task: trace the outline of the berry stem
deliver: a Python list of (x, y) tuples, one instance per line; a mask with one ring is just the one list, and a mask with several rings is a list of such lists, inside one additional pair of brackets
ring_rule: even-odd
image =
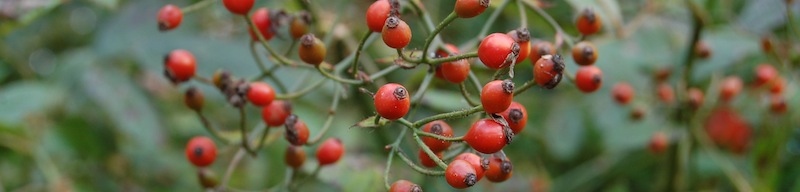
[(413, 131), (417, 134), (428, 137), (431, 137), (435, 139), (443, 141), (456, 142), (462, 142), (463, 140), (463, 136), (455, 137), (447, 137), (423, 131), (417, 128), (414, 128)]
[(514, 92), (514, 96), (518, 96), (517, 95), (522, 93), (528, 89), (530, 88), (538, 85), (533, 77), (532, 79), (524, 83), (521, 87), (517, 88)]
[[(417, 143), (420, 148), (437, 164), (440, 168), (445, 169), (447, 168), (447, 164), (445, 163), (440, 159), (438, 157), (428, 146), (424, 144), (424, 143), (416, 132), (415, 131), (412, 135), (414, 139)], [(409, 127), (409, 129), (414, 129), (410, 127)]]
[(281, 94), (276, 94), (275, 99), (284, 100), (290, 99), (294, 99), (305, 95), (310, 92), (317, 89), (319, 87), (328, 79), (323, 78), (302, 90), (293, 93)]
[(258, 56), (256, 48), (256, 42), (254, 41), (250, 41), (250, 50), (253, 57), (256, 62), (258, 67), (262, 72), (263, 73), (272, 75), (270, 74), (272, 73), (265, 73), (272, 70), (267, 70), (266, 64), (264, 63), (263, 62), (259, 56)]
[(481, 104), (473, 100), (467, 90), (464, 82), (463, 82), (459, 84), (460, 92), (461, 90), (462, 95), (466, 101), (467, 101), (469, 105), (473, 107)]
[(347, 84), (360, 85), (364, 83), (364, 81), (362, 80), (357, 80), (347, 79), (341, 78), (329, 73), (323, 69), (323, 65), (319, 65), (317, 68), (320, 73), (330, 79), (338, 82)]
[(375, 73), (369, 76), (370, 79), (375, 79), (380, 78), (393, 71), (400, 68), (401, 67), (397, 65), (394, 65), (387, 67), (382, 70)]
[[(389, 175), (392, 163), (393, 158), (395, 153), (392, 151), (390, 151), (387, 159), (385, 171), (384, 169), (384, 184), (388, 191), (389, 187), (390, 189)], [(391, 150), (394, 150), (399, 147), (399, 145), (402, 141), (403, 136), (407, 133), (407, 129), (402, 129), (395, 140), (392, 144), (391, 144), (387, 146), (391, 148)]]
[(478, 39), (478, 43), (480, 43), (480, 40), (484, 38), (487, 34), (489, 30), (494, 23), (499, 17), (499, 16), (502, 12), (508, 5), (511, 1), (512, 0), (504, 0), (492, 13), (489, 17), (487, 21), (483, 24), (483, 28), (480, 31), (476, 39)]
[(549, 25), (557, 33), (563, 35), (561, 35), (566, 42), (569, 47), (573, 47), (571, 46), (575, 44), (571, 37), (567, 35), (557, 22), (546, 12), (532, 2), (528, 1), (522, 1), (525, 5), (532, 9), (538, 15), (547, 21)]
[(520, 16), (520, 28), (527, 28), (527, 15), (523, 5), (523, 0), (518, 0), (516, 1), (517, 3), (518, 9)]
[(452, 56), (442, 58), (434, 59), (429, 59), (424, 63), (428, 63), (432, 65), (437, 65), (442, 63), (455, 61), (465, 59), (473, 58), (478, 57), (478, 55), (477, 51), (473, 51), (475, 52), (471, 52), (463, 54)]
[(312, 146), (316, 144), (317, 142), (321, 140), (321, 139), (329, 129), (331, 126), (341, 97), (339, 93), (343, 89), (339, 86), (335, 85), (334, 88), (332, 104), (331, 105), (328, 112), (328, 116), (323, 126), (315, 137), (309, 139), (305, 145), (308, 146)]
[(416, 103), (421, 101), (421, 99), (431, 83), (435, 73), (433, 67), (430, 67), (422, 82), (416, 92), (411, 98), (411, 102), (412, 102)]
[(231, 142), (221, 136), (217, 130), (218, 129), (213, 128), (208, 120), (205, 116), (201, 111), (196, 111), (196, 113), (200, 119), (205, 128), (212, 136), (212, 137), (221, 142), (224, 144), (228, 144)]
[(291, 44), (290, 45), (290, 46), (286, 51), (284, 54), (285, 57), (290, 57), (291, 55), (291, 54), (299, 42), (297, 39), (293, 39)]
[(185, 15), (198, 10), (202, 8), (204, 8), (210, 5), (216, 1), (217, 0), (203, 0), (201, 1), (188, 6), (181, 8), (181, 10), (183, 13)]
[[(423, 48), (423, 53), (422, 62), (426, 63), (430, 63), (428, 61), (428, 54), (427, 54), (431, 44), (440, 31), (442, 30), (458, 17), (458, 15), (453, 11), (440, 23), (436, 27), (426, 39)], [(477, 57), (477, 52), (476, 55)]]
[(459, 117), (465, 117), (475, 113), (483, 111), (483, 105), (479, 105), (468, 109), (439, 114), (427, 117), (417, 121), (413, 123), (411, 127), (420, 127), (420, 126), (436, 120), (441, 120), (454, 118)]
[[(422, 3), (418, 0), (411, 0), (407, 2), (409, 2), (415, 10), (419, 17), (423, 19), (424, 22), (428, 32), (431, 32), (435, 30), (435, 26), (432, 19), (431, 18), (427, 11), (421, 5)], [(437, 40), (435, 41), (440, 41), (438, 37), (433, 37)]]
[(246, 125), (246, 116), (245, 112), (244, 107), (239, 107), (240, 121), (240, 133), (242, 141), (241, 142), (242, 148), (244, 148), (250, 155), (254, 157), (256, 156), (256, 152), (251, 149), (248, 140), (247, 135), (247, 131), (245, 127)]
[(475, 75), (473, 71), (470, 71), (469, 74), (469, 78), (470, 80), (473, 84), (474, 85), (477, 92), (481, 92), (482, 90), (482, 84), (479, 80), (477, 76)]
[(276, 59), (278, 64), (293, 66), (309, 67), (313, 67), (312, 66), (308, 65), (297, 65), (292, 61), (286, 58), (279, 54), (273, 49), (269, 46), (265, 38), (261, 32), (252, 20), (252, 17), (249, 15), (244, 15), (245, 18), (250, 27), (254, 32), (258, 38), (259, 41), (262, 46), (269, 52), (272, 57)]
[[(419, 173), (431, 176), (440, 176), (444, 175), (444, 171), (431, 170), (420, 166), (414, 163), (399, 147), (394, 147), (396, 148), (392, 148), (394, 153), (398, 153), (397, 154), (400, 158), (401, 159), (413, 169)], [(438, 157), (435, 158), (438, 159)]]
[(214, 83), (209, 79), (205, 77), (198, 75), (196, 75), (192, 77), (193, 79), (205, 84), (214, 86)]
[(365, 42), (371, 37), (373, 33), (371, 31), (366, 33), (359, 43), (357, 48), (355, 52), (355, 56), (354, 60), (352, 64), (352, 68), (351, 68), (354, 78), (357, 78), (358, 74), (358, 70), (359, 60), (360, 56), (365, 45)]

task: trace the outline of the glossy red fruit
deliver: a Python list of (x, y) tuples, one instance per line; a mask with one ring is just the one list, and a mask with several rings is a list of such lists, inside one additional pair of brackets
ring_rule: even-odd
[(384, 26), (381, 32), (382, 38), (385, 44), (390, 47), (396, 49), (404, 48), (409, 44), (412, 37), (411, 29), (406, 22), (395, 16), (390, 16), (392, 17), (387, 18)]
[(520, 29), (513, 30), (507, 33), (508, 36), (512, 37), (512, 38), (520, 47), (519, 55), (515, 61), (517, 65), (527, 58), (531, 51), (530, 34), (529, 30), (526, 28), (518, 28)]
[(250, 83), (249, 88), (246, 95), (249, 101), (256, 106), (263, 107), (272, 103), (275, 97), (275, 93), (273, 89), (269, 84), (262, 82), (254, 82)]
[(648, 147), (651, 152), (655, 154), (660, 154), (666, 151), (667, 148), (669, 144), (669, 140), (667, 135), (663, 132), (659, 131), (653, 134), (650, 140)]
[[(268, 8), (258, 8), (251, 16), (252, 21), (256, 26), (258, 30), (263, 36), (265, 40), (269, 40), (275, 35), (275, 31), (272, 27), (272, 23), (269, 12)], [(253, 41), (259, 41), (259, 38), (253, 29), (249, 28), (249, 32)]]
[(778, 114), (782, 114), (786, 112), (788, 109), (788, 107), (785, 98), (781, 95), (773, 95), (771, 96), (770, 97), (770, 108), (771, 112)]
[[(470, 63), (465, 59), (449, 62), (443, 63), (436, 68), (436, 76), (440, 78), (444, 79), (452, 83), (461, 83), (467, 79), (470, 71)], [(459, 54), (459, 51), (457, 47), (451, 44), (446, 44), (445, 47), (454, 55)], [(441, 49), (436, 51), (436, 57), (447, 57), (451, 55), (444, 50)]]
[(184, 97), (184, 102), (186, 106), (195, 111), (201, 111), (204, 103), (204, 96), (202, 92), (198, 89), (193, 86), (186, 90)]
[(406, 180), (399, 180), (394, 182), (391, 186), (389, 190), (389, 192), (422, 192), (422, 190), (418, 185)]
[[(425, 167), (435, 167), (437, 166), (436, 162), (427, 155), (428, 154), (423, 151), (425, 150), (420, 149), (418, 153), (418, 156), (420, 160), (420, 164), (424, 166)], [(439, 159), (441, 160), (443, 157), (443, 152), (441, 151), (437, 152), (434, 152)]]
[(326, 48), (323, 42), (312, 34), (309, 33), (302, 36), (300, 41), (300, 45), (298, 48), (298, 57), (306, 63), (316, 66), (323, 62), (325, 58), (327, 53)]
[(462, 189), (470, 187), (477, 183), (477, 176), (475, 170), (469, 162), (462, 160), (455, 160), (449, 164), (445, 171), (445, 177), (448, 184), (454, 188), (458, 189)]
[(186, 147), (185, 154), (191, 163), (198, 167), (205, 167), (211, 164), (215, 161), (217, 151), (214, 142), (210, 138), (202, 136), (198, 136), (192, 138), (188, 143)]
[(511, 65), (515, 58), (519, 55), (521, 47), (514, 39), (509, 36), (505, 34), (499, 33), (493, 33), (484, 38), (481, 42), (478, 49), (478, 56), (485, 66), (492, 69), (500, 69)]
[(391, 12), (391, 6), (388, 0), (377, 0), (371, 4), (367, 10), (365, 17), (369, 29), (374, 32), (381, 32), (385, 23)]
[(776, 78), (778, 77), (778, 72), (772, 65), (766, 64), (761, 64), (755, 67), (755, 86), (761, 86), (771, 82), (772, 81)]
[(704, 101), (704, 94), (701, 89), (695, 88), (690, 88), (687, 92), (688, 100), (689, 102), (689, 106), (694, 109), (698, 109), (703, 105)]
[(582, 91), (586, 93), (590, 93), (595, 91), (599, 89), (602, 85), (602, 71), (594, 65), (589, 66), (585, 66), (579, 67), (576, 73), (576, 86)]
[(232, 13), (240, 15), (246, 15), (252, 8), (255, 2), (255, 0), (222, 0), (225, 7)]
[(729, 101), (737, 95), (741, 91), (743, 84), (741, 79), (737, 76), (730, 76), (722, 80), (720, 87), (720, 99), (723, 101)]
[(410, 94), (402, 85), (394, 83), (391, 83), (384, 85), (375, 93), (374, 98), (374, 102), (377, 113), (382, 117), (391, 120), (395, 120), (401, 118), (407, 114), (409, 110), (410, 106)]
[(726, 148), (736, 153), (743, 153), (748, 145), (751, 133), (750, 128), (746, 121), (733, 109), (726, 107), (721, 107), (713, 111), (706, 121), (705, 130), (710, 138), (718, 145), (724, 148)]
[(268, 126), (272, 127), (276, 127), (284, 125), (286, 119), (292, 112), (292, 105), (288, 101), (276, 100), (262, 108), (262, 119)]
[(503, 112), (499, 114), (507, 121), (507, 122), (513, 133), (516, 134), (520, 133), (524, 129), (528, 119), (527, 112), (524, 106), (517, 102), (512, 102), (508, 108)]
[(560, 55), (545, 55), (540, 58), (534, 65), (533, 74), (534, 72), (534, 78), (537, 84), (542, 87), (547, 89), (551, 89), (557, 86), (560, 82), (562, 78), (562, 74), (565, 67), (564, 62)]
[(461, 18), (471, 18), (481, 14), (485, 9), (489, 7), (490, 0), (456, 0), (456, 3), (454, 7), (454, 12)]
[(633, 88), (629, 83), (625, 82), (620, 82), (616, 84), (615, 84), (613, 88), (612, 89), (612, 93), (613, 97), (617, 103), (624, 105), (630, 103), (628, 102), (632, 101), (635, 95), (635, 92)]
[(343, 145), (338, 138), (329, 138), (322, 143), (317, 150), (316, 156), (319, 162), (320, 166), (328, 165), (337, 162), (342, 156), (345, 150)]
[(600, 30), (602, 26), (602, 22), (594, 10), (589, 8), (585, 8), (578, 17), (576, 21), (576, 26), (579, 32), (585, 35), (590, 35), (596, 33)]
[(461, 153), (452, 160), (463, 160), (469, 162), (475, 170), (476, 171), (476, 175), (477, 177), (476, 182), (481, 180), (483, 177), (486, 170), (487, 168), (488, 170), (488, 165), (484, 166), (483, 162), (480, 156), (477, 155), (473, 153), (467, 153), (469, 152), (465, 153)]
[(657, 95), (660, 101), (665, 102), (663, 103), (671, 104), (675, 99), (674, 91), (672, 87), (672, 86), (665, 82), (659, 84), (657, 88)]
[(485, 111), (488, 113), (499, 113), (505, 111), (510, 105), (513, 100), (514, 83), (509, 79), (504, 80), (495, 80), (490, 82), (485, 85), (481, 91), (481, 102)]
[(289, 145), (286, 150), (285, 153), (285, 157), (284, 159), (286, 164), (291, 167), (296, 169), (301, 167), (304, 163), (306, 158), (306, 154), (302, 147), (300, 146)]
[(196, 69), (196, 62), (195, 58), (192, 53), (186, 50), (181, 49), (177, 49), (170, 52), (164, 59), (165, 73), (170, 80), (175, 83), (178, 83), (186, 81), (190, 79), (195, 75)]
[(577, 43), (572, 49), (572, 55), (574, 60), (577, 64), (585, 66), (588, 65), (592, 65), (594, 64), (598, 57), (598, 50), (591, 42), (585, 41), (584, 41)]
[(776, 77), (771, 83), (770, 90), (771, 93), (776, 94), (781, 94), (783, 91), (785, 86), (785, 82), (784, 78), (780, 77)]
[[(423, 132), (427, 132), (446, 137), (453, 137), (453, 131), (451, 127), (447, 123), (442, 120), (436, 120), (425, 125), (422, 129)], [(446, 150), (451, 144), (451, 142), (439, 140), (434, 138), (430, 137), (423, 136), (422, 139), (423, 143), (431, 149), (432, 151), (437, 152)]]
[(530, 48), (529, 56), (531, 59), (531, 63), (535, 65), (542, 56), (547, 55), (555, 55), (556, 51), (555, 46), (551, 43), (547, 41), (537, 41), (531, 45), (531, 50)]
[(488, 161), (488, 168), (485, 173), (487, 179), (492, 182), (502, 182), (508, 179), (512, 176), (513, 172), (513, 166), (510, 161), (506, 158), (507, 159), (502, 159), (498, 157), (492, 156), (484, 161)]
[(290, 144), (295, 145), (302, 145), (306, 144), (310, 134), (309, 130), (306, 124), (297, 116), (292, 114), (287, 117), (285, 123), (285, 138)]
[(479, 152), (486, 154), (492, 154), (501, 150), (505, 147), (505, 145), (511, 142), (511, 135), (506, 136), (503, 126), (491, 119), (482, 119), (475, 122), (464, 136), (464, 141), (474, 149)]
[(158, 25), (158, 29), (161, 31), (165, 31), (173, 29), (178, 27), (181, 23), (183, 16), (182, 10), (178, 7), (172, 4), (168, 4), (161, 8), (158, 13), (157, 17)]

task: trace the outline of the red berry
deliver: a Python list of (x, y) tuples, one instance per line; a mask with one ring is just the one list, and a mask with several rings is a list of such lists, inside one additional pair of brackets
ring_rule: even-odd
[(612, 94), (614, 99), (620, 104), (624, 105), (628, 103), (632, 100), (635, 95), (634, 89), (633, 88), (629, 83), (625, 82), (620, 82), (616, 84), (615, 84), (613, 88), (612, 89)]
[(292, 16), (292, 20), (290, 24), (290, 31), (289, 29), (291, 36), (295, 39), (297, 39), (308, 33), (308, 27), (311, 22), (311, 17), (309, 13), (305, 11), (302, 11), (297, 15), (293, 17)]
[(535, 64), (542, 56), (547, 55), (555, 55), (556, 51), (555, 47), (552, 43), (545, 41), (538, 41), (531, 45), (531, 49), (529, 53), (531, 59), (531, 63), (535, 65)]
[(784, 78), (780, 77), (776, 77), (771, 83), (770, 92), (774, 94), (780, 94), (782, 93), (785, 86), (785, 82)]
[(750, 135), (750, 128), (746, 121), (735, 111), (733, 109), (726, 107), (722, 107), (713, 111), (706, 121), (705, 129), (709, 137), (718, 145), (729, 149), (737, 153), (743, 153), (749, 141)]
[(285, 155), (285, 163), (291, 167), (296, 169), (302, 166), (306, 158), (306, 154), (302, 147), (300, 146), (289, 145), (286, 150)]
[(412, 37), (411, 29), (406, 22), (395, 16), (390, 16), (392, 17), (387, 18), (384, 26), (381, 33), (384, 43), (391, 48), (398, 49), (406, 47), (409, 44)]
[(531, 48), (530, 44), (530, 33), (527, 28), (522, 28), (514, 30), (513, 30), (507, 33), (508, 36), (512, 37), (512, 38), (520, 47), (519, 55), (515, 61), (517, 65), (527, 58), (530, 53)]
[(493, 156), (485, 160), (488, 161), (488, 168), (485, 173), (488, 180), (492, 182), (502, 182), (508, 179), (512, 176), (513, 167), (511, 163), (507, 158), (503, 159)]
[(422, 192), (422, 190), (418, 185), (406, 180), (399, 180), (394, 182), (391, 186), (389, 190), (389, 192)]
[(314, 35), (309, 33), (301, 37), (301, 41), (298, 52), (300, 59), (309, 64), (315, 65), (316, 66), (323, 62), (327, 53), (324, 43), (319, 39), (314, 36)]
[(175, 83), (178, 83), (186, 81), (190, 79), (195, 75), (196, 69), (196, 62), (195, 58), (191, 52), (182, 49), (178, 49), (172, 51), (166, 56), (164, 61), (166, 69), (165, 68), (165, 73), (170, 80)]
[(742, 87), (742, 80), (737, 76), (731, 76), (722, 80), (722, 82), (720, 86), (720, 98), (724, 101), (729, 101), (741, 91)]
[(375, 93), (374, 98), (374, 102), (377, 113), (382, 117), (391, 120), (395, 120), (401, 118), (407, 114), (409, 110), (410, 106), (410, 94), (402, 85), (394, 83), (391, 83), (384, 85)]
[(538, 85), (544, 87), (542, 88), (551, 89), (557, 86), (561, 80), (563, 71), (565, 68), (564, 62), (560, 55), (545, 55), (540, 58), (534, 65), (534, 78)]
[(602, 21), (592, 9), (588, 8), (585, 8), (580, 14), (577, 19), (576, 24), (578, 31), (584, 35), (590, 35), (595, 33), (599, 31), (602, 26)]
[(493, 33), (484, 38), (481, 42), (478, 49), (478, 58), (482, 61), (484, 65), (492, 69), (500, 69), (509, 66), (519, 54), (521, 47), (514, 39), (509, 36), (505, 34), (499, 33)]
[(590, 93), (595, 91), (601, 87), (602, 83), (602, 71), (595, 66), (591, 65), (592, 66), (582, 66), (577, 70), (576, 77), (576, 84), (578, 88), (582, 91), (586, 93)]
[(524, 129), (527, 122), (528, 117), (527, 116), (527, 112), (524, 106), (516, 102), (512, 102), (508, 108), (503, 112), (499, 114), (507, 121), (507, 122), (513, 133), (516, 134), (520, 133)]
[(688, 99), (689, 103), (689, 106), (693, 108), (693, 109), (697, 109), (701, 107), (704, 101), (704, 94), (700, 89), (696, 88), (690, 88), (687, 92)]
[[(428, 154), (423, 151), (425, 150), (420, 149), (418, 153), (418, 156), (420, 160), (420, 164), (426, 167), (433, 167), (437, 166), (436, 162), (427, 155)], [(443, 157), (443, 152), (441, 151), (437, 152), (435, 152), (436, 156), (441, 160)]]
[(483, 161), (482, 161), (481, 157), (473, 153), (461, 153), (452, 160), (464, 160), (470, 163), (472, 166), (476, 171), (476, 175), (477, 177), (476, 182), (481, 180), (482, 179), (484, 175), (485, 169), (489, 168), (488, 167), (484, 167)]
[(481, 14), (485, 9), (489, 7), (490, 0), (456, 0), (454, 11), (460, 18), (471, 18)]
[(499, 113), (505, 111), (510, 105), (513, 100), (514, 84), (509, 78), (505, 80), (495, 80), (490, 82), (485, 85), (481, 91), (481, 102), (484, 108), (487, 113)]
[(182, 21), (183, 15), (182, 10), (178, 7), (172, 4), (168, 4), (160, 9), (157, 16), (158, 25), (159, 31), (165, 31), (173, 29), (178, 27)]
[(214, 143), (210, 138), (202, 136), (198, 136), (192, 138), (188, 143), (185, 152), (186, 156), (192, 164), (198, 167), (205, 167), (213, 163), (216, 157), (216, 147)]
[(467, 188), (473, 186), (478, 181), (475, 169), (474, 169), (470, 163), (464, 160), (455, 160), (449, 164), (445, 171), (445, 177), (448, 184), (454, 188), (461, 189)]
[(659, 154), (663, 153), (667, 148), (669, 143), (669, 140), (667, 136), (664, 132), (658, 131), (652, 135), (649, 145), (649, 149), (652, 153)]
[(391, 6), (388, 0), (378, 0), (373, 3), (368, 8), (365, 16), (367, 23), (369, 29), (374, 32), (381, 32), (385, 23), (391, 12)]
[[(451, 127), (445, 122), (441, 120), (436, 120), (425, 125), (422, 129), (423, 132), (427, 132), (446, 137), (453, 137), (453, 131)], [(451, 142), (439, 140), (431, 137), (427, 137), (423, 136), (422, 140), (432, 151), (437, 152), (446, 150), (451, 144)]]
[(204, 96), (202, 92), (198, 89), (193, 86), (186, 90), (184, 97), (184, 102), (186, 106), (193, 110), (198, 112), (202, 109), (204, 101)]
[[(266, 41), (270, 40), (274, 36), (275, 32), (271, 25), (273, 25), (270, 17), (269, 10), (265, 8), (260, 8), (255, 11), (252, 15), (252, 21), (258, 30), (263, 36)], [(253, 41), (259, 41), (259, 38), (253, 29), (249, 28), (249, 32)]]
[(442, 49), (438, 49), (436, 52), (436, 56), (439, 57), (447, 57), (452, 55), (448, 53), (448, 51), (454, 55), (456, 55), (460, 53), (460, 50), (455, 45), (447, 43), (447, 44), (444, 45), (445, 49), (447, 49), (447, 51), (446, 51)]
[(586, 41), (582, 41), (575, 45), (572, 49), (572, 55), (574, 60), (577, 64), (587, 66), (585, 65), (590, 65), (594, 64), (598, 56), (597, 49), (591, 42)]
[(788, 109), (787, 104), (785, 98), (781, 95), (772, 95), (770, 98), (770, 109), (773, 113), (780, 114), (785, 113)]
[(232, 13), (241, 15), (245, 15), (246, 14), (250, 11), (254, 4), (255, 0), (223, 0), (223, 3), (226, 8)]
[(711, 50), (709, 46), (703, 41), (698, 41), (696, 45), (695, 51), (695, 55), (703, 59), (709, 58), (711, 54)]
[(755, 85), (757, 86), (761, 86), (766, 84), (772, 81), (777, 77), (778, 77), (778, 72), (772, 65), (766, 64), (759, 64), (755, 69)]
[(328, 165), (337, 162), (342, 156), (344, 152), (344, 147), (341, 142), (338, 138), (329, 138), (322, 143), (317, 150), (316, 156), (319, 162), (320, 166)]
[(657, 91), (658, 99), (665, 103), (669, 104), (673, 102), (675, 98), (674, 97), (674, 92), (672, 86), (665, 82), (658, 84)]
[[(470, 71), (470, 63), (465, 59), (449, 62), (443, 63), (436, 68), (436, 76), (444, 79), (450, 82), (458, 84), (462, 82), (467, 79)], [(454, 54), (458, 54), (459, 52), (458, 48), (451, 44), (446, 44), (445, 46), (450, 52)], [(437, 50), (436, 55), (438, 57), (448, 57), (450, 54), (443, 50)]]
[(307, 125), (300, 118), (293, 114), (287, 117), (284, 125), (286, 130), (285, 135), (286, 140), (290, 142), (293, 145), (304, 145), (307, 141), (310, 134)]
[(267, 105), (263, 107), (262, 112), (262, 118), (267, 125), (271, 127), (277, 127), (285, 124), (286, 119), (292, 112), (292, 107), (290, 103), (286, 101), (276, 100)]
[(249, 86), (247, 93), (247, 97), (250, 102), (257, 106), (262, 107), (269, 105), (273, 101), (275, 97), (275, 93), (273, 89), (269, 84), (261, 82), (252, 82)]
[(491, 119), (482, 119), (475, 122), (464, 136), (464, 141), (474, 149), (479, 152), (486, 154), (491, 154), (497, 152), (501, 150), (511, 141), (511, 137), (507, 137), (504, 130), (504, 127), (500, 124)]

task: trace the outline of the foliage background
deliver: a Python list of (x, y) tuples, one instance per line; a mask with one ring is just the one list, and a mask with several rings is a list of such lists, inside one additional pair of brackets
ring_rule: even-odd
[[(218, 69), (225, 69), (240, 77), (257, 76), (255, 63), (249, 52), (249, 39), (243, 19), (229, 14), (220, 2), (185, 17), (179, 29), (164, 33), (157, 31), (155, 16), (160, 7), (169, 3), (184, 7), (196, 1), (184, 0), (0, 0), (0, 191), (195, 191), (200, 189), (193, 166), (186, 161), (183, 151), (188, 138), (207, 134), (194, 113), (183, 106), (182, 93), (186, 86), (175, 87), (161, 76), (163, 54), (178, 48), (191, 50), (198, 59), (198, 75), (209, 76)], [(515, 167), (514, 175), (508, 182), (497, 184), (481, 182), (470, 191), (523, 191), (547, 188), (557, 191), (609, 190), (614, 191), (650, 191), (663, 187), (667, 160), (664, 155), (654, 155), (645, 150), (651, 134), (659, 130), (677, 134), (664, 105), (656, 102), (650, 71), (663, 67), (681, 68), (690, 32), (690, 15), (684, 1), (604, 0), (570, 0), (566, 1), (543, 1), (553, 6), (545, 9), (570, 34), (578, 34), (572, 24), (578, 9), (591, 6), (600, 13), (605, 24), (602, 35), (590, 38), (598, 46), (600, 55), (596, 64), (604, 73), (604, 86), (594, 94), (582, 94), (567, 80), (554, 90), (535, 88), (514, 98), (528, 107), (529, 119), (527, 129), (505, 149)], [(713, 51), (711, 58), (698, 61), (693, 81), (708, 83), (727, 75), (739, 75), (748, 83), (756, 63), (776, 61), (760, 50), (759, 39), (765, 35), (796, 44), (799, 39), (788, 31), (785, 4), (780, 0), (696, 0), (709, 14), (712, 22), (701, 35)], [(316, 180), (306, 186), (305, 190), (348, 191), (380, 191), (383, 187), (382, 174), (387, 154), (384, 150), (402, 127), (395, 125), (377, 129), (350, 128), (356, 121), (373, 114), (371, 99), (350, 89), (350, 98), (342, 102), (329, 136), (342, 138), (347, 148), (345, 160), (323, 170)], [(798, 191), (800, 172), (800, 136), (798, 119), (797, 72), (781, 70), (788, 80), (786, 95), (790, 111), (782, 116), (769, 115), (767, 101), (754, 91), (745, 91), (733, 104), (755, 130), (771, 125), (791, 128), (791, 139), (780, 157), (779, 176), (765, 181), (754, 176), (758, 169), (754, 153), (739, 155), (721, 153), (724, 160), (732, 162), (752, 182), (773, 183), (776, 191)], [(337, 61), (350, 53), (366, 30), (363, 14), (371, 0), (315, 1), (322, 8), (321, 30), (333, 34), (327, 61)], [(265, 189), (279, 184), (286, 177), (282, 154), (287, 144), (276, 134), (257, 158), (246, 158), (236, 170), (230, 185), (237, 189), (254, 190)], [(696, 189), (734, 190), (733, 186), (708, 154), (696, 150), (690, 161), (692, 172), (689, 185)], [(427, 92), (422, 107), (411, 119), (466, 108), (457, 87), (435, 79), (434, 88)], [(333, 85), (327, 82), (323, 88), (294, 101), (295, 111), (308, 123), (313, 134), (323, 124)], [(442, 32), (444, 39), (471, 51), (479, 29), (502, 0), (493, 0), (491, 8), (477, 18), (457, 20)], [(207, 94), (206, 114), (226, 130), (235, 130), (238, 119), (236, 110), (223, 102), (223, 97), (214, 88), (192, 82)], [(616, 105), (610, 97), (610, 86), (619, 81), (631, 82), (637, 90), (637, 105), (648, 109), (643, 121), (629, 121), (629, 108)], [(452, 191), (442, 178), (429, 178), (413, 171), (400, 161), (395, 161), (390, 180), (405, 179), (418, 183), (427, 191)], [(512, 2), (492, 27), (490, 32), (504, 32), (519, 27), (519, 8)], [(413, 94), (426, 70), (418, 69), (393, 72), (386, 80), (405, 84)], [(539, 17), (525, 8), (532, 37), (553, 41), (555, 32)], [(454, 0), (424, 1), (436, 23), (451, 11)], [(223, 146), (212, 169), (221, 176), (236, 151), (235, 146)], [(408, 13), (405, 17), (415, 34), (410, 47), (421, 47), (425, 36), (420, 19)], [(286, 69), (277, 75), (290, 85), (302, 87), (304, 69)], [(296, 1), (259, 1), (255, 7), (282, 8), (292, 12), (302, 9)], [(373, 59), (394, 57), (394, 51), (377, 41), (367, 48)], [(463, 135), (477, 116), (449, 121), (457, 135)], [(516, 68), (518, 85), (531, 78), (529, 60)], [(248, 125), (261, 124), (259, 109), (248, 107)], [(286, 49), (290, 42), (285, 32), (271, 43), (280, 50)], [(472, 61), (484, 83), (492, 72)], [(315, 165), (312, 147), (304, 170), (309, 173)], [(406, 137), (405, 149), (413, 158), (417, 147)], [(771, 138), (757, 137), (749, 151), (754, 151), (760, 142)], [(568, 71), (576, 71), (571, 58), (566, 58)], [(800, 12), (800, 3), (794, 3), (790, 9)], [(797, 54), (796, 46), (782, 48)], [(311, 71), (312, 79), (322, 78)]]

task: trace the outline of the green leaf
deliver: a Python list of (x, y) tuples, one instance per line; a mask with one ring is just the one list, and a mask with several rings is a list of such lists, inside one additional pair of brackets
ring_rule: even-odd
[(48, 108), (58, 104), (62, 101), (65, 95), (62, 89), (46, 84), (39, 82), (16, 82), (18, 83), (13, 83), (6, 87), (0, 89), (0, 117), (0, 123), (15, 125), (21, 124), (28, 115), (35, 113), (41, 113)]
[[(388, 119), (382, 118), (379, 117), (381, 116), (375, 115), (362, 120), (358, 122), (352, 126), (350, 127), (370, 128), (376, 128), (381, 127), (389, 123), (390, 122)], [(381, 118), (377, 124), (375, 122), (376, 118)]]

